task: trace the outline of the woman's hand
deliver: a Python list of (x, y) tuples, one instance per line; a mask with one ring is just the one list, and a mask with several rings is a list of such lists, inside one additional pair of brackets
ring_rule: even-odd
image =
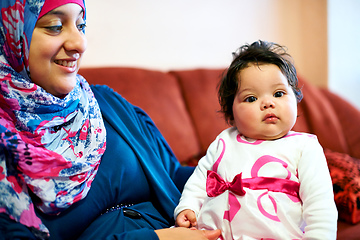
[(184, 240), (182, 239), (191, 240), (215, 240), (219, 238), (221, 234), (221, 230), (197, 230), (194, 228), (174, 227), (176, 228), (167, 228), (165, 229), (155, 230), (155, 232), (158, 236), (160, 240)]
[(181, 227), (187, 227), (185, 228), (195, 227), (197, 224), (196, 220), (196, 216), (194, 212), (194, 211), (187, 209), (182, 211), (177, 215), (176, 220), (175, 222), (176, 226)]

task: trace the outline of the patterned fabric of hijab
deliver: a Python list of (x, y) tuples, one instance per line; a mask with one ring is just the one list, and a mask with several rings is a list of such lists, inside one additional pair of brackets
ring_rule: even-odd
[(30, 44), (32, 33), (44, 0), (1, 0), (0, 39), (0, 183), (0, 213), (6, 213), (13, 219), (29, 227), (38, 236), (48, 236), (48, 231), (34, 212), (34, 205), (46, 214), (57, 214), (68, 207), (86, 196), (97, 171), (100, 161), (106, 145), (106, 133), (98, 104), (86, 80), (78, 74), (76, 87), (63, 99), (58, 98), (48, 93), (41, 87), (31, 82), (28, 72), (28, 60)]

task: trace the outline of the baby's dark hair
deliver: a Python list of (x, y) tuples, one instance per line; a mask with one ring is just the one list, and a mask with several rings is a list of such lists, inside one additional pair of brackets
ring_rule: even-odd
[(291, 56), (287, 53), (285, 48), (278, 44), (259, 40), (250, 45), (248, 44), (244, 45), (238, 49), (238, 51), (233, 53), (233, 60), (231, 64), (224, 74), (218, 86), (218, 97), (221, 108), (221, 111), (224, 115), (226, 121), (232, 126), (234, 118), (232, 109), (234, 100), (240, 84), (239, 75), (240, 71), (246, 68), (251, 64), (261, 65), (264, 64), (273, 64), (279, 67), (281, 71), (287, 79), (295, 94), (298, 103), (302, 98), (302, 93), (298, 85), (298, 80), (296, 70), (292, 62)]

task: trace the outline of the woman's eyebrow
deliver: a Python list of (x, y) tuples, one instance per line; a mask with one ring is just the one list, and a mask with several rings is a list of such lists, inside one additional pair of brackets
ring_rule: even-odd
[[(50, 15), (54, 15), (63, 16), (65, 15), (65, 11), (64, 13), (63, 11), (54, 9), (55, 10), (53, 10), (48, 13)], [(79, 11), (79, 15), (82, 15), (84, 13), (84, 9), (81, 9), (80, 13)]]
[(64, 15), (66, 14), (62, 11), (57, 10), (53, 10), (49, 12), (48, 15), (61, 15), (59, 16)]

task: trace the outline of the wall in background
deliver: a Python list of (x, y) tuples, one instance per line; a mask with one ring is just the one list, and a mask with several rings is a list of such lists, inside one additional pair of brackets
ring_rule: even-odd
[(327, 87), (328, 83), (328, 63), (327, 0), (255, 0), (195, 0), (184, 0), (180, 1), (170, 0), (133, 0), (129, 1), (121, 0), (91, 1), (86, 0), (87, 8), (87, 25), (88, 49), (81, 66), (121, 66), (140, 67), (158, 70), (181, 69), (188, 69), (201, 67), (210, 68), (224, 68), (228, 66), (232, 59), (231, 53), (244, 43), (250, 43), (259, 39), (273, 41), (287, 46), (289, 53), (293, 56), (298, 73), (308, 80), (319, 86)]
[(332, 0), (328, 0), (328, 5), (329, 53), (329, 88), (333, 91), (348, 99), (360, 109), (360, 13), (360, 1), (356, 0), (348, 0), (344, 1)]

